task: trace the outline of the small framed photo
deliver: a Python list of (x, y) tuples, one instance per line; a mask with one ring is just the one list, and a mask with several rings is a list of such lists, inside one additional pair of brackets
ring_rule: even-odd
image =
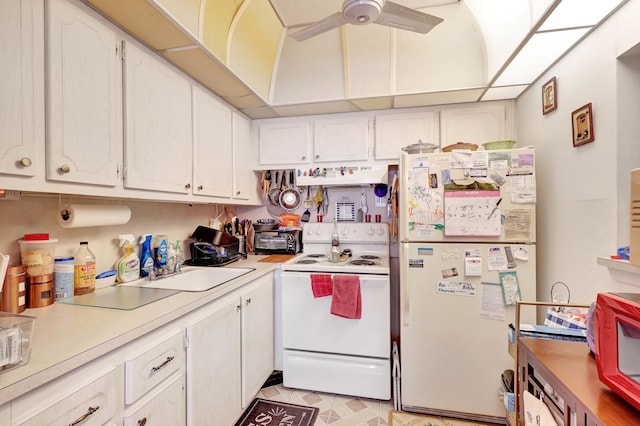
[(554, 77), (551, 79), (542, 86), (542, 108), (543, 116), (553, 111), (557, 108), (557, 98), (556, 77)]
[(590, 142), (594, 141), (593, 123), (592, 104), (590, 103), (572, 112), (572, 121), (573, 143), (574, 147), (580, 146)]

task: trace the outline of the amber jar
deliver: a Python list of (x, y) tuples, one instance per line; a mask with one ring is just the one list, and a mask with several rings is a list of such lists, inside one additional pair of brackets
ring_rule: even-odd
[(26, 270), (24, 266), (19, 265), (17, 266), (9, 266), (7, 269), (3, 286), (2, 297), (2, 311), (12, 313), (23, 313), (26, 307)]

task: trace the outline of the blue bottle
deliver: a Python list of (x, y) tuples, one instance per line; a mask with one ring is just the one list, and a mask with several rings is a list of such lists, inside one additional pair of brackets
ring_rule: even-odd
[(141, 277), (147, 277), (154, 268), (154, 260), (151, 249), (152, 234), (146, 234), (141, 237), (140, 242), (142, 245), (140, 257), (140, 273)]

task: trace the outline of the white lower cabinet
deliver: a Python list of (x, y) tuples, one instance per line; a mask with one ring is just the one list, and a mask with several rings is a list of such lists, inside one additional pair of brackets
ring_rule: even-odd
[(23, 396), (12, 402), (12, 424), (22, 426), (63, 425), (80, 424), (87, 426), (121, 423), (115, 418), (118, 411), (119, 397), (118, 386), (121, 382), (121, 371), (117, 368), (112, 368), (104, 372), (87, 375), (88, 371), (70, 373), (57, 381), (53, 382)]
[(234, 424), (273, 370), (274, 360), (273, 274), (258, 279), (237, 292), (214, 303), (197, 314), (187, 328), (188, 345), (187, 350), (187, 425)]
[(161, 425), (181, 426), (186, 424), (185, 413), (185, 399), (184, 374), (175, 374), (143, 398), (130, 409), (126, 410), (132, 413), (124, 416), (124, 426)]

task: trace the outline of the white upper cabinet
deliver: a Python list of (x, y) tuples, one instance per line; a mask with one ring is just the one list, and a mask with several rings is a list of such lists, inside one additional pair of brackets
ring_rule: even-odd
[(187, 194), (191, 193), (192, 179), (191, 87), (189, 81), (181, 74), (175, 71), (160, 59), (129, 42), (125, 47), (125, 112), (125, 187)]
[(421, 142), (439, 145), (438, 134), (437, 112), (417, 112), (415, 113), (382, 115), (376, 116), (375, 133), (375, 160), (399, 160), (403, 147)]
[(480, 146), (486, 142), (504, 139), (511, 137), (511, 133), (507, 118), (507, 109), (505, 104), (481, 104), (478, 106), (468, 106), (464, 108), (456, 109), (448, 109), (440, 111), (440, 145), (443, 147), (459, 142), (474, 143)]
[(253, 160), (250, 155), (251, 151), (251, 120), (234, 111), (232, 115), (233, 133), (233, 198), (242, 200), (246, 200), (258, 203), (259, 201), (257, 185), (258, 185), (258, 180), (251, 164)]
[(48, 74), (47, 121), (47, 178), (51, 180), (113, 186), (118, 184), (118, 166), (122, 157), (122, 78), (119, 43), (116, 33), (95, 14), (78, 8), (66, 0), (47, 1), (47, 70)]
[(259, 124), (259, 153), (260, 163), (264, 165), (286, 165), (305, 164), (310, 162), (311, 130), (311, 125), (309, 121), (275, 121)]
[(330, 162), (359, 161), (368, 159), (369, 135), (369, 119), (365, 116), (355, 117), (351, 117), (324, 119), (318, 119), (314, 120), (314, 134), (313, 145), (314, 151), (313, 162)]
[(232, 164), (233, 152), (232, 117), (230, 109), (208, 92), (200, 87), (194, 86), (193, 91), (193, 178), (193, 194), (227, 198), (231, 198), (232, 192), (233, 162)]
[(0, 142), (0, 173), (29, 176), (34, 176), (38, 170), (44, 172), (44, 37), (42, 23), (44, 10), (42, 1), (19, 0), (19, 1), (0, 1), (0, 61), (3, 65), (0, 80)]

